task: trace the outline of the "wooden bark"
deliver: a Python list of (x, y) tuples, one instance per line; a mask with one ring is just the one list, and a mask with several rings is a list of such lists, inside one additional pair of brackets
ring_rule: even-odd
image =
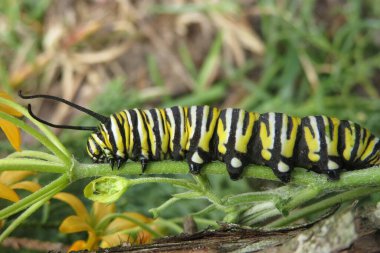
[(159, 239), (152, 244), (135, 246), (127, 245), (111, 248), (98, 250), (95, 252), (106, 252), (110, 253), (123, 252), (203, 252), (263, 252), (267, 253), (298, 252), (342, 252), (347, 253), (366, 252), (364, 253), (378, 252), (380, 248), (380, 235), (376, 233), (377, 229), (373, 216), (359, 215), (349, 209), (348, 211), (340, 212), (311, 226), (289, 230), (275, 231), (269, 232), (247, 229), (235, 226), (225, 226), (218, 230), (208, 230), (195, 233), (191, 235), (184, 234), (176, 236), (163, 238)]

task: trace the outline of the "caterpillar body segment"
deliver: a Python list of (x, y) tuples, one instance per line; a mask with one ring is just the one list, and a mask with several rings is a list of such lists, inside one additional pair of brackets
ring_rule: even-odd
[(319, 173), (326, 173), (331, 179), (339, 179), (339, 173), (342, 168), (343, 162), (339, 153), (339, 149), (340, 135), (339, 130), (340, 122), (338, 119), (324, 116), (308, 116), (301, 119), (301, 133), (298, 145), (298, 150), (295, 161), (297, 166), (307, 168)]
[(294, 158), (297, 151), (297, 144), (300, 138), (300, 125), (301, 119), (297, 117), (291, 117), (282, 113), (265, 113), (260, 115), (258, 123), (257, 135), (254, 139), (254, 143), (252, 155), (253, 159), (253, 163), (265, 165), (271, 167), (276, 176), (280, 178), (284, 182), (288, 182), (290, 179), (290, 174), (293, 169), (296, 162)]
[(236, 180), (241, 176), (244, 167), (250, 163), (254, 162), (252, 154), (253, 143), (254, 139), (253, 136), (256, 131), (254, 131), (259, 115), (256, 113), (249, 113), (243, 110), (237, 109), (230, 108), (221, 110), (220, 114), (214, 134), (214, 153), (217, 159), (225, 163), (231, 179)]
[(203, 165), (215, 160), (219, 160), (225, 163), (231, 179), (235, 180), (240, 178), (245, 167), (249, 164), (259, 164), (269, 166), (281, 181), (288, 182), (292, 171), (294, 167), (301, 167), (328, 175), (332, 179), (338, 179), (342, 170), (364, 169), (380, 164), (380, 139), (374, 135), (368, 130), (353, 122), (325, 116), (308, 116), (300, 118), (272, 112), (262, 114), (230, 108), (220, 110), (214, 107), (206, 106), (193, 106), (187, 107), (175, 106), (170, 108), (141, 110), (133, 109), (124, 110), (107, 117), (60, 98), (48, 95), (42, 95), (24, 96), (20, 91), (19, 96), (25, 99), (44, 98), (58, 101), (69, 105), (97, 119), (100, 123), (98, 127), (90, 126), (57, 125), (34, 116), (29, 103), (28, 110), (31, 116), (42, 123), (58, 128), (92, 131), (87, 142), (86, 149), (93, 161), (98, 163), (109, 162), (113, 168), (115, 163), (118, 168), (129, 159), (141, 162), (143, 172), (148, 161), (169, 159), (178, 160), (186, 160), (192, 173), (199, 173)]
[(188, 141), (186, 144), (186, 159), (189, 165), (190, 172), (196, 174), (200, 173), (201, 168), (203, 164), (207, 163), (215, 159), (212, 151), (211, 142), (213, 135), (214, 135), (216, 123), (219, 116), (219, 111), (216, 107), (202, 106), (192, 106), (189, 107), (186, 120), (187, 120), (188, 131), (189, 135)]
[(188, 141), (189, 136), (188, 129), (187, 120), (188, 109), (180, 106), (174, 106), (176, 107), (166, 108), (165, 111), (166, 119), (167, 119), (166, 123), (168, 131), (169, 137), (169, 150), (170, 158), (174, 160), (181, 160), (185, 158), (186, 148)]
[(380, 139), (372, 134), (369, 130), (361, 127), (357, 124), (346, 120), (343, 120), (340, 126), (341, 136), (342, 140), (340, 144), (340, 151), (345, 169), (350, 170), (359, 168), (364, 168), (380, 164)]

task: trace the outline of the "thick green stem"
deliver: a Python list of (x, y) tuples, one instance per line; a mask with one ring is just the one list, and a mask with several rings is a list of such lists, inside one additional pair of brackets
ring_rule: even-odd
[[(380, 168), (377, 166), (362, 170), (358, 170), (342, 173), (340, 180), (334, 181), (329, 180), (327, 176), (307, 171), (304, 169), (298, 168), (293, 172), (291, 182), (290, 184), (295, 185), (312, 186), (326, 190), (349, 189), (355, 187), (372, 185), (375, 186), (380, 184)], [(97, 176), (124, 175), (141, 175), (141, 164), (137, 162), (128, 162), (119, 170), (111, 170), (109, 164), (79, 164), (74, 168), (73, 175), (73, 180)], [(188, 166), (186, 162), (165, 160), (165, 161), (150, 162), (144, 175), (155, 174), (188, 174)], [(245, 170), (244, 177), (251, 177), (275, 181), (279, 181), (273, 173), (268, 167), (256, 165), (249, 165)], [(225, 166), (225, 164), (216, 161), (205, 165), (202, 170), (202, 174), (220, 174), (228, 176)]]
[[(78, 164), (79, 167), (75, 168), (73, 178), (76, 179), (98, 176), (121, 175), (142, 175), (141, 164), (137, 162), (128, 162), (119, 170), (115, 170), (111, 171), (109, 164)], [(163, 161), (150, 162), (144, 174), (188, 174), (189, 172), (188, 163), (181, 161), (176, 161), (167, 160)], [(256, 165), (248, 165), (243, 175), (245, 177), (251, 177), (275, 181), (279, 181), (279, 180), (268, 167)], [(308, 185), (314, 183), (319, 183), (327, 178), (312, 172), (308, 173), (303, 170), (298, 170), (293, 173), (294, 184)], [(205, 165), (202, 169), (202, 174), (206, 174), (208, 175), (215, 174), (228, 175), (225, 164), (216, 161)]]
[(335, 181), (327, 180), (321, 185), (318, 186), (321, 188), (330, 190), (343, 189), (350, 189), (363, 186), (376, 186), (380, 185), (380, 166), (375, 166), (370, 168), (342, 173), (340, 179)]
[(57, 173), (64, 173), (66, 170), (66, 166), (62, 164), (59, 164), (47, 161), (33, 159), (25, 158), (6, 158), (0, 160), (0, 171), (24, 170), (34, 171), (38, 172)]

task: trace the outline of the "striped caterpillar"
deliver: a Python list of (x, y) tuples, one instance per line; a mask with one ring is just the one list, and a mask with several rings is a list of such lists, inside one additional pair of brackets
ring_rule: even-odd
[(100, 121), (99, 127), (92, 127), (61, 125), (56, 125), (38, 118), (32, 112), (30, 103), (28, 107), (29, 113), (37, 120), (52, 127), (69, 129), (93, 131), (87, 140), (87, 151), (92, 160), (96, 163), (109, 162), (113, 168), (115, 163), (119, 169), (128, 159), (141, 162), (142, 170), (146, 170), (147, 162), (168, 159), (187, 161), (191, 173), (199, 174), (203, 165), (212, 161), (217, 160), (224, 162), (231, 179), (236, 180), (240, 178), (245, 167), (249, 164), (256, 164), (268, 166), (281, 181), (288, 182), (292, 171), (294, 167), (302, 167), (320, 173), (327, 174), (330, 179), (339, 179), (340, 172), (344, 169), (349, 170), (365, 168), (380, 164), (380, 139), (376, 137), (366, 129), (353, 122), (325, 116), (307, 116), (302, 118), (271, 112), (262, 114), (230, 108), (220, 110), (214, 107), (206, 106), (174, 107), (162, 109), (130, 109), (115, 113), (108, 117), (101, 115), (61, 98), (48, 95), (23, 96), (20, 91), (20, 97), (25, 99), (44, 98), (60, 101), (88, 114)]

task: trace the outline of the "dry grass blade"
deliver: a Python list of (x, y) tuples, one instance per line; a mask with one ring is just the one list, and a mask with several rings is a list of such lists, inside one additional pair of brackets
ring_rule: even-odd
[(113, 61), (119, 57), (120, 57), (131, 47), (132, 43), (128, 41), (120, 45), (114, 46), (112, 46), (103, 50), (93, 52), (79, 53), (74, 53), (73, 56), (73, 60), (74, 60), (79, 63), (86, 64), (94, 64), (103, 63), (111, 61)]
[(246, 55), (244, 50), (248, 50), (252, 53), (258, 55), (263, 55), (265, 51), (265, 47), (261, 39), (257, 35), (252, 28), (248, 26), (244, 20), (239, 20), (231, 16), (223, 15), (216, 13), (211, 13), (210, 15), (218, 30), (222, 30), (225, 35), (226, 41), (226, 46), (231, 50), (236, 62), (240, 65), (244, 64)]
[(299, 58), (305, 74), (309, 83), (310, 83), (311, 87), (314, 92), (318, 89), (319, 83), (318, 73), (317, 72), (309, 57), (305, 54), (307, 53), (300, 53), (299, 56)]

